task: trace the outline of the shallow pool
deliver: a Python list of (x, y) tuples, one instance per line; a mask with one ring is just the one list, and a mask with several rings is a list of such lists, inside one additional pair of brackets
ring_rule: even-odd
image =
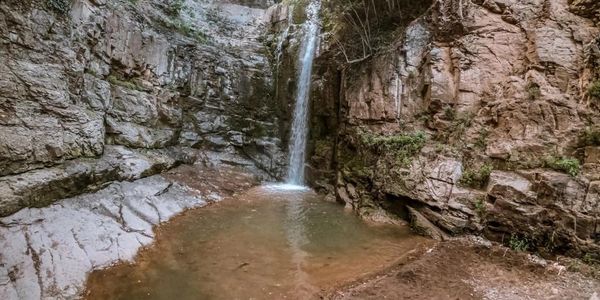
[(353, 280), (390, 266), (410, 250), (425, 242), (423, 238), (414, 236), (407, 227), (396, 226), (368, 225), (338, 204), (327, 202), (311, 190), (291, 189), (280, 189), (272, 186), (255, 188), (242, 195), (201, 209), (192, 210), (157, 229), (157, 242), (141, 253), (134, 264), (125, 264), (92, 273), (88, 282), (87, 299), (309, 299), (315, 297), (324, 290)]

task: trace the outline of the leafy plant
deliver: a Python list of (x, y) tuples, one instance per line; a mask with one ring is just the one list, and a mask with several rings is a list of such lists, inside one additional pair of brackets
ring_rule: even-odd
[(50, 8), (58, 13), (63, 14), (65, 14), (69, 12), (71, 5), (69, 0), (47, 0), (47, 4)]
[(367, 147), (375, 149), (380, 152), (391, 152), (395, 154), (400, 165), (405, 166), (409, 165), (412, 157), (418, 153), (423, 147), (426, 141), (426, 135), (421, 132), (406, 134), (391, 135), (389, 136), (375, 135), (371, 133), (363, 133), (360, 134), (361, 142)]
[(525, 237), (520, 238), (516, 235), (511, 235), (511, 237), (509, 241), (509, 246), (512, 250), (517, 251), (526, 251), (530, 248), (530, 244), (528, 239)]
[(538, 84), (533, 82), (529, 82), (526, 88), (528, 96), (528, 99), (533, 101), (539, 99), (541, 96), (541, 92), (540, 88)]
[(567, 158), (563, 157), (559, 158), (551, 156), (547, 156), (544, 162), (546, 167), (559, 171), (565, 172), (572, 176), (576, 176), (579, 174), (581, 167), (580, 163), (577, 159), (573, 158)]
[(580, 139), (581, 145), (582, 146), (600, 146), (600, 130), (598, 129), (593, 129), (588, 127), (582, 134)]
[(587, 253), (582, 257), (582, 261), (587, 264), (590, 265), (600, 265), (600, 256), (596, 255), (595, 257), (592, 253)]
[(448, 120), (454, 120), (456, 117), (456, 111), (450, 107), (446, 107), (444, 110), (444, 117)]
[(484, 187), (487, 183), (490, 175), (493, 169), (493, 167), (489, 164), (483, 164), (477, 169), (466, 169), (463, 173), (461, 179), (459, 180), (459, 184), (470, 187), (479, 189)]
[(475, 146), (481, 149), (485, 149), (487, 145), (487, 138), (489, 134), (489, 132), (484, 128), (483, 128), (479, 131), (479, 135), (477, 138), (475, 142)]
[(452, 122), (446, 130), (440, 130), (436, 133), (435, 138), (437, 140), (444, 141), (445, 143), (452, 144), (462, 143), (465, 131), (471, 126), (473, 118), (472, 114), (467, 112), (465, 113), (458, 113), (450, 108), (446, 108), (443, 113), (443, 117), (447, 120)]
[(175, 29), (184, 35), (191, 37), (195, 39), (199, 42), (204, 43), (208, 41), (208, 39), (207, 35), (191, 26), (188, 22), (178, 21), (173, 24), (174, 28)]
[(600, 80), (597, 80), (593, 82), (588, 86), (588, 94), (592, 97), (598, 99), (600, 99)]
[(479, 197), (475, 203), (475, 208), (479, 216), (483, 216), (485, 215), (487, 211), (486, 202), (484, 198), (480, 197)]
[(173, 16), (179, 16), (183, 8), (184, 8), (185, 0), (173, 0), (168, 3), (167, 6), (167, 13)]

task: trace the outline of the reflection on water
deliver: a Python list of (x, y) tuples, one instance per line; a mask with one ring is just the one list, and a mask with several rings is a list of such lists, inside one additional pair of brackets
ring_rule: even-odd
[(318, 289), (310, 283), (310, 279), (308, 274), (304, 270), (305, 265), (308, 255), (309, 254), (302, 249), (310, 242), (306, 236), (305, 229), (303, 222), (305, 218), (305, 210), (303, 204), (302, 199), (296, 199), (292, 198), (286, 206), (286, 221), (285, 223), (286, 235), (292, 255), (291, 260), (295, 268), (295, 280), (294, 295), (304, 298), (319, 291)]
[(291, 190), (262, 187), (253, 190), (233, 200), (228, 200), (213, 206), (189, 212), (159, 229), (156, 245), (142, 252), (135, 264), (118, 266), (92, 274), (88, 282), (88, 299), (313, 299), (321, 290), (365, 275), (388, 266), (424, 240), (414, 236), (404, 227), (368, 226), (336, 204), (326, 202), (310, 190)]

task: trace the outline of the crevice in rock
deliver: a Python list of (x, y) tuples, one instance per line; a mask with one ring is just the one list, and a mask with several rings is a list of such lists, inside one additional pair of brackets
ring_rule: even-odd
[(163, 221), (163, 219), (161, 215), (160, 211), (153, 201), (151, 199), (147, 198), (145, 198), (146, 203), (152, 207), (155, 211), (158, 218), (158, 224), (162, 223)]
[(27, 229), (24, 229), (23, 231), (27, 246), (27, 250), (26, 254), (28, 254), (32, 260), (34, 268), (36, 273), (38, 285), (40, 290), (40, 299), (44, 299), (44, 288), (42, 276), (41, 271), (41, 262), (39, 254), (35, 251), (33, 247), (31, 242), (31, 238)]
[(153, 196), (160, 196), (168, 192), (171, 187), (173, 186), (173, 182), (169, 182), (167, 186), (161, 190), (154, 194), (156, 195)]
[(78, 246), (84, 253), (92, 268), (94, 268), (96, 267), (91, 260), (89, 255), (87, 251), (84, 246), (78, 238), (73, 228), (70, 229), (71, 233), (74, 240)]

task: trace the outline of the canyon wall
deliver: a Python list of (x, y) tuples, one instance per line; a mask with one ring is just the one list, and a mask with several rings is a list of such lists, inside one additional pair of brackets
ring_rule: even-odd
[[(315, 75), (312, 101), (311, 156), (309, 169), (314, 186), (328, 192), (367, 219), (384, 220), (400, 216), (409, 220), (414, 228), (425, 234), (437, 237), (467, 233), (483, 233), (489, 238), (543, 253), (565, 253), (599, 258), (600, 250), (600, 109), (599, 29), (596, 25), (598, 6), (584, 1), (550, 0), (446, 0), (420, 3), (421, 7), (412, 7), (407, 3), (403, 12), (412, 19), (395, 25), (393, 37), (374, 53), (352, 57), (350, 45), (344, 43), (344, 32), (334, 26), (324, 35)], [(325, 6), (323, 14), (335, 14), (335, 9)]]
[(0, 215), (7, 215), (25, 207), (44, 206), (56, 200), (99, 188), (114, 180), (129, 180), (154, 174), (180, 163), (190, 163), (200, 158), (251, 167), (269, 177), (278, 177), (281, 173), (283, 157), (280, 142), (279, 117), (273, 95), (273, 80), (269, 49), (264, 46), (263, 36), (266, 8), (275, 3), (268, 1), (181, 1), (126, 0), (120, 1), (92, 0), (7, 0), (0, 3), (0, 169)]

